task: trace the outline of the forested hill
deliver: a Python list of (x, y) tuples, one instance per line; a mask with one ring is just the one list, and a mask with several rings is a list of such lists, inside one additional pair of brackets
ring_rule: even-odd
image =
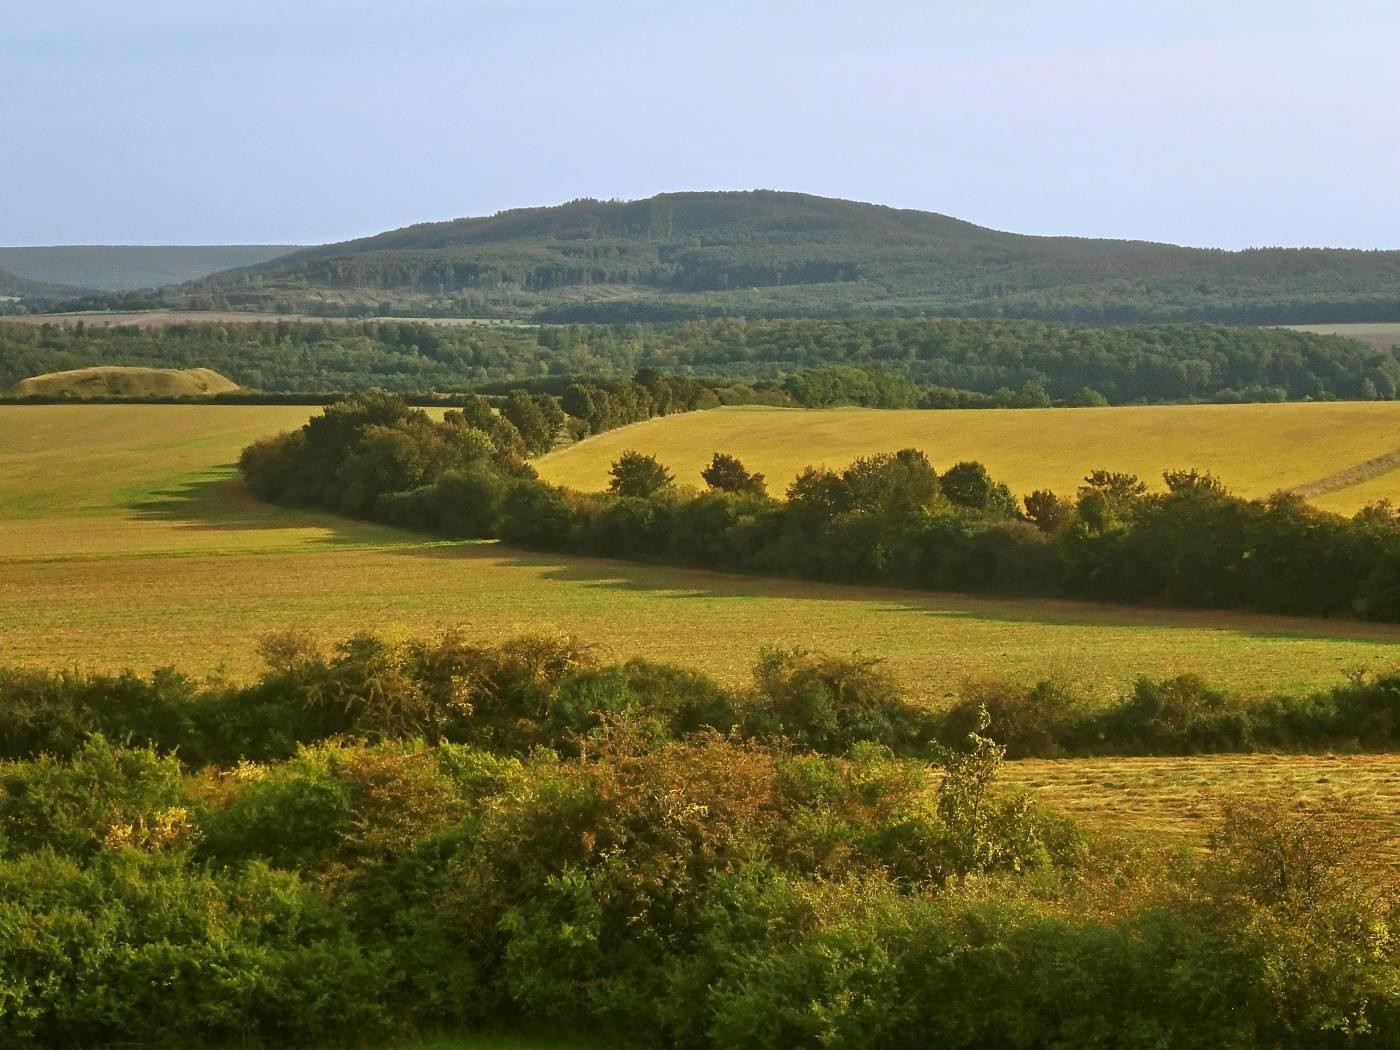
[(497, 315), (560, 321), (676, 320), (704, 316), (831, 316), (920, 312), (1108, 322), (1207, 320), (1261, 324), (1400, 318), (1400, 252), (1317, 249), (1260, 249), (1232, 252), (1132, 241), (1030, 236), (995, 231), (946, 216), (791, 193), (755, 191), (669, 194), (632, 202), (589, 200), (408, 227), (375, 236), (306, 250), (188, 284), (144, 305), (368, 313)]

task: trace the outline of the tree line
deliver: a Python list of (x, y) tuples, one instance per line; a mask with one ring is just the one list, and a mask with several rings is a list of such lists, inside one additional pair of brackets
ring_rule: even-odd
[(0, 995), (0, 1039), (13, 1048), (149, 1043), (338, 1046), (450, 1029), (554, 1024), (622, 1044), (706, 1047), (850, 1046), (1387, 1047), (1400, 1024), (1394, 881), (1376, 860), (1373, 815), (1338, 801), (1307, 802), (1269, 794), (1213, 802), (1202, 847), (1113, 840), (1002, 787), (1003, 748), (985, 735), (985, 709), (947, 746), (924, 738), (927, 709), (903, 701), (879, 666), (814, 653), (767, 651), (746, 686), (721, 687), (703, 675), (638, 658), (613, 665), (572, 639), (527, 637), (481, 646), (457, 635), (392, 643), (358, 634), (329, 650), (299, 631), (264, 637), (265, 674), (245, 686), (193, 681), (168, 668), (150, 676), (0, 671)]
[[(270, 392), (357, 392), (376, 387), (405, 393), (458, 392), (494, 384), (628, 378), (642, 369), (705, 380), (716, 388), (764, 384), (787, 389), (787, 379), (804, 370), (850, 367), (901, 377), (917, 389), (910, 404), (943, 407), (990, 405), (1394, 398), (1400, 390), (1400, 356), (1339, 337), (1272, 329), (1196, 325), (1098, 326), (921, 317), (895, 320), (718, 320), (670, 325), (438, 325), (409, 321), (197, 323), (154, 329), (112, 326), (0, 323), (0, 389), (33, 375), (96, 365), (210, 367), (247, 388)], [(789, 389), (797, 404), (821, 404)]]
[[(841, 471), (807, 468), (778, 500), (734, 458), (716, 453), (700, 491), (680, 486), (656, 458), (631, 450), (614, 463), (609, 492), (577, 493), (539, 481), (526, 459), (532, 445), (500, 430), (512, 417), (483, 403), (471, 413), (451, 410), (440, 424), (390, 395), (375, 394), (333, 404), (298, 431), (260, 441), (245, 450), (239, 464), (253, 494), (270, 501), (313, 506), (457, 537), (497, 538), (526, 547), (839, 582), (1058, 596), (1320, 616), (1343, 615), (1400, 622), (1400, 512), (1382, 501), (1349, 518), (1317, 509), (1296, 494), (1281, 492), (1255, 501), (1233, 496), (1215, 476), (1193, 470), (1167, 471), (1164, 492), (1153, 493), (1134, 475), (1094, 470), (1072, 496), (1036, 490), (1019, 501), (976, 461), (953, 464), (939, 472), (921, 451), (910, 449), (860, 459)], [(520, 393), (520, 404), (545, 396)]]

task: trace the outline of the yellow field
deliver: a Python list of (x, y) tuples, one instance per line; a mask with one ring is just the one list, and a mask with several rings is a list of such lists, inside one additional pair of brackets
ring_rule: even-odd
[[(732, 408), (660, 418), (612, 431), (550, 454), (537, 464), (546, 480), (591, 491), (606, 487), (610, 464), (629, 447), (658, 456), (683, 483), (700, 484), (699, 472), (716, 450), (739, 456), (749, 468), (766, 474), (772, 492), (780, 494), (801, 469), (811, 464), (840, 468), (859, 456), (906, 447), (921, 448), (940, 470), (963, 459), (978, 459), (1020, 496), (1040, 487), (1071, 495), (1087, 472), (1099, 468), (1130, 472), (1159, 487), (1162, 470), (1189, 466), (1213, 471), (1240, 495), (1261, 496), (1280, 489), (1304, 486), (1400, 449), (1400, 402), (1318, 403), (956, 411), (845, 409), (819, 412), (792, 409)], [(1400, 503), (1400, 459), (1373, 478), (1360, 471), (1343, 489), (1316, 494), (1313, 501), (1328, 509), (1350, 513), (1374, 498), (1389, 497)]]
[(650, 654), (712, 669), (734, 680), (743, 677), (761, 645), (769, 643), (884, 655), (912, 692), (929, 698), (950, 694), (967, 675), (1056, 676), (1099, 690), (1116, 688), (1138, 673), (1161, 675), (1188, 669), (1253, 692), (1334, 682), (1349, 668), (1400, 666), (1400, 628), (1381, 625), (989, 598), (800, 583), (515, 551), (493, 544), (449, 543), (322, 514), (270, 508), (246, 497), (230, 466), (242, 446), (259, 435), (298, 426), (313, 410), (287, 407), (94, 405), (0, 407), (0, 658), (32, 664), (146, 668), (167, 663), (200, 673), (222, 666), (240, 677), (256, 670), (251, 644), (266, 629), (301, 623), (334, 638), (365, 627), (403, 633), (458, 627), (486, 639), (539, 628), (572, 632), (624, 654)]

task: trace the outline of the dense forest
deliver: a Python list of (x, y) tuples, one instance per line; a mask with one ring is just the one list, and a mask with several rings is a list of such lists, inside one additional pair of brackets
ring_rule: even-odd
[[(525, 637), (479, 646), (458, 635), (394, 642), (359, 634), (328, 650), (302, 631), (264, 637), (265, 675), (246, 685), (196, 681), (167, 668), (150, 676), (0, 671), (0, 1042), (15, 1049), (115, 1045), (366, 1046), (445, 1030), (554, 1024), (622, 1046), (691, 1048), (878, 1047), (1393, 1047), (1400, 1027), (1395, 881), (1376, 858), (1374, 815), (1346, 801), (1224, 796), (1208, 803), (1201, 848), (1099, 835), (1002, 787), (1004, 748), (988, 736), (988, 706), (972, 695), (965, 728), (905, 699), (878, 664), (801, 651), (764, 651), (747, 686), (723, 687), (703, 674), (641, 659), (611, 664), (572, 638)], [(1120, 725), (1159, 735), (1210, 690), (1172, 681), (1144, 684), (1113, 709)], [(1361, 716), (1393, 706), (1394, 680), (1346, 686), (1300, 719)], [(1022, 707), (1032, 722), (1057, 703), (1041, 694)]]
[(246, 388), (274, 392), (352, 392), (375, 388), (420, 393), (526, 382), (561, 388), (571, 376), (630, 376), (642, 368), (741, 382), (785, 378), (803, 369), (837, 366), (876, 367), (914, 382), (930, 405), (1273, 400), (1332, 397), (1348, 399), (1394, 398), (1400, 390), (1400, 350), (1377, 350), (1344, 338), (1273, 329), (1209, 325), (1087, 326), (1025, 321), (920, 318), (853, 321), (787, 320), (720, 320), (664, 325), (452, 326), (415, 322), (285, 322), (177, 325), (161, 329), (127, 326), (0, 323), (0, 390), (33, 375), (99, 365), (212, 368)]
[(245, 450), (239, 464), (252, 492), (264, 500), (313, 506), (458, 537), (498, 538), (527, 547), (825, 580), (947, 590), (1007, 592), (1324, 616), (1340, 614), (1400, 623), (1400, 512), (1383, 502), (1346, 517), (1318, 510), (1294, 493), (1279, 493), (1259, 501), (1235, 497), (1212, 475), (1190, 470), (1167, 472), (1165, 493), (1152, 493), (1133, 475), (1091, 470), (1077, 494), (1036, 491), (1019, 501), (977, 462), (952, 463), (940, 473), (918, 449), (865, 457), (839, 472), (809, 467), (779, 501), (735, 458), (718, 453), (703, 477), (705, 491), (679, 487), (666, 467), (642, 452), (628, 451), (613, 465), (610, 492), (585, 495), (539, 481), (524, 456), (533, 448), (547, 448), (566, 421), (570, 400), (551, 418), (536, 410), (530, 433), (516, 433), (485, 404), (472, 411), (449, 411), (440, 423), (388, 394), (371, 394), (335, 403), (296, 432), (261, 440)]
[(86, 305), (243, 309), (288, 312), (437, 314), (587, 322), (664, 321), (711, 316), (826, 316), (929, 313), (1089, 322), (1172, 322), (1198, 320), (1260, 324), (1391, 320), (1400, 316), (1400, 252), (1264, 248), (1233, 252), (1143, 242), (1031, 236), (1000, 232), (941, 215), (786, 192), (674, 193), (631, 202), (589, 200), (409, 227), (363, 239), (313, 248), (154, 293), (97, 300)]

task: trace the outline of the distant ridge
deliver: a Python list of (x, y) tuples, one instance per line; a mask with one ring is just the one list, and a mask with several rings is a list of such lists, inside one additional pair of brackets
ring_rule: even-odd
[(115, 308), (148, 307), (520, 317), (544, 321), (674, 320), (710, 316), (829, 316), (934, 313), (1106, 322), (1209, 320), (1268, 324), (1400, 319), (1400, 253), (1322, 249), (1262, 249), (1234, 252), (1137, 241), (1030, 236), (998, 231), (940, 214), (786, 192), (758, 191), (669, 193), (638, 201), (575, 200), (567, 204), (415, 225), (369, 237), (301, 250), (194, 281), (156, 296), (113, 302)]
[(0, 247), (0, 268), (27, 279), (82, 289), (105, 291), (130, 291), (164, 286), (196, 279), (219, 271), (262, 263), (293, 250), (296, 246), (278, 245), (166, 246), (101, 245), (69, 245), (30, 247)]
[(88, 293), (88, 289), (56, 284), (21, 276), (11, 272), (0, 270), (0, 298), (23, 300), (55, 300)]

